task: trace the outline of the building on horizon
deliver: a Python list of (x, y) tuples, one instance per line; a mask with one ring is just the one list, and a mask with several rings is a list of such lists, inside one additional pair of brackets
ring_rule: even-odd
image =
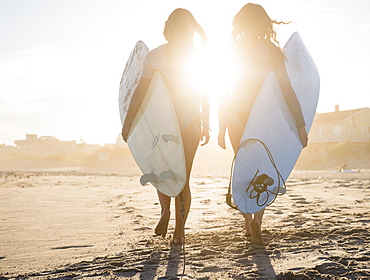
[(341, 111), (339, 109), (339, 105), (335, 105), (335, 112), (323, 113), (316, 113), (310, 133), (310, 143), (333, 143), (335, 144), (347, 142), (362, 143), (368, 143), (370, 140), (370, 108), (364, 108)]
[(334, 112), (322, 113), (316, 113), (309, 135), (308, 147), (302, 151), (301, 158), (307, 160), (322, 160), (326, 158), (332, 150), (342, 144), (349, 143), (354, 146), (362, 146), (369, 145), (370, 141), (370, 108), (363, 108), (340, 111), (339, 109), (339, 105), (336, 105)]
[(25, 154), (34, 155), (45, 156), (54, 155), (69, 154), (85, 152), (90, 152), (98, 150), (101, 146), (97, 144), (93, 145), (83, 143), (77, 145), (76, 140), (66, 141), (62, 141), (52, 136), (44, 136), (38, 137), (37, 134), (26, 134), (26, 139), (22, 140), (15, 140), (14, 142), (16, 146), (18, 152)]

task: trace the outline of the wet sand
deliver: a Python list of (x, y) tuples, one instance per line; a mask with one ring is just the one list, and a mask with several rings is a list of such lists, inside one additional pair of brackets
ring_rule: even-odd
[(267, 247), (252, 246), (249, 239), (243, 235), (243, 219), (239, 212), (228, 207), (225, 202), (228, 182), (228, 174), (216, 175), (194, 174), (191, 181), (193, 201), (186, 228), (185, 255), (180, 247), (171, 245), (171, 237), (174, 226), (174, 204), (167, 237), (163, 238), (154, 235), (154, 229), (160, 217), (160, 208), (154, 187), (149, 185), (142, 187), (139, 183), (139, 174), (100, 173), (75, 171), (21, 172), (0, 172), (0, 278), (55, 279), (59, 278), (118, 279), (179, 279), (182, 274), (185, 256), (185, 270), (183, 279), (370, 279), (370, 170), (362, 170), (358, 173), (335, 173), (331, 171), (294, 171), (287, 182), (288, 189), (286, 194), (278, 197), (274, 203), (266, 209), (262, 235), (271, 242)]

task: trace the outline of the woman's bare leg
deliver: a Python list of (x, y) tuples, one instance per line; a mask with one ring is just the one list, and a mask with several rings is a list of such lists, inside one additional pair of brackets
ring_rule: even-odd
[[(183, 243), (184, 231), (184, 226), (188, 216), (190, 210), (191, 200), (191, 194), (189, 185), (187, 184), (184, 188), (182, 193), (181, 194), (175, 198), (176, 219), (174, 232), (173, 241), (176, 244), (181, 244)], [(183, 204), (184, 209), (182, 210), (181, 202)], [(182, 202), (181, 199), (180, 195), (183, 195), (182, 196)], [(181, 212), (184, 210), (184, 213)]]
[(157, 192), (161, 207), (161, 216), (160, 220), (155, 229), (155, 234), (159, 236), (165, 237), (167, 232), (168, 225), (170, 217), (170, 209), (171, 197), (168, 196), (164, 194), (159, 191), (157, 191)]
[(249, 236), (248, 237), (252, 235), (251, 227), (252, 215), (253, 214), (244, 214), (245, 226), (245, 236)]
[(182, 199), (184, 210), (184, 217), (182, 217), (181, 205), (181, 201), (180, 196), (177, 196), (175, 200), (176, 220), (173, 241), (176, 244), (182, 244), (184, 235), (184, 228), (185, 224), (190, 208), (191, 202), (190, 179), (191, 172), (193, 161), (200, 139), (200, 131), (194, 129), (194, 126), (190, 125), (186, 130), (182, 131), (182, 137), (183, 141), (186, 164), (186, 171), (187, 175), (186, 182), (184, 188), (182, 192)]
[(263, 215), (264, 213), (264, 209), (263, 209), (258, 212), (254, 214), (254, 217), (251, 222), (252, 238), (251, 243), (258, 245), (262, 245), (264, 246), (269, 244), (263, 239), (262, 234), (261, 228)]
[[(252, 243), (262, 245), (266, 245), (266, 243), (262, 237), (261, 228), (262, 220), (264, 212), (264, 208), (258, 212), (254, 214), (244, 214), (245, 232), (245, 236), (252, 236)], [(237, 153), (244, 129), (243, 125), (236, 115), (230, 113), (229, 120), (228, 131), (231, 143), (235, 154)]]
[[(235, 154), (237, 153), (242, 135), (244, 130), (244, 127), (238, 118), (234, 114), (230, 114), (229, 119), (230, 124), (228, 126), (228, 131), (231, 143)], [(243, 214), (244, 218), (245, 234), (245, 236), (250, 236), (252, 235), (251, 224), (252, 218), (252, 214)]]

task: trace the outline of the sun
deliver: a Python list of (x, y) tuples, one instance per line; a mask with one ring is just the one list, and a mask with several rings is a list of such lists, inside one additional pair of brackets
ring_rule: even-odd
[(188, 74), (188, 78), (193, 87), (200, 90), (208, 95), (210, 103), (210, 122), (211, 134), (218, 134), (218, 108), (220, 100), (223, 96), (229, 94), (236, 69), (230, 54), (225, 47), (221, 47), (218, 45), (209, 45), (203, 49), (199, 50), (197, 54), (189, 61), (187, 70)]

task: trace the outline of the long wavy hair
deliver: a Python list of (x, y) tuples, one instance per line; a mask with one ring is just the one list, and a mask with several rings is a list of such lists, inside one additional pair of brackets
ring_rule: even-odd
[(179, 42), (186, 40), (191, 40), (192, 44), (195, 33), (198, 33), (201, 37), (203, 42), (203, 46), (207, 43), (207, 38), (206, 34), (203, 29), (198, 23), (190, 12), (186, 9), (178, 8), (173, 11), (165, 23), (163, 34), (165, 38), (169, 43), (178, 41)]
[(248, 37), (256, 39), (261, 39), (268, 40), (275, 44), (279, 47), (279, 43), (276, 38), (276, 32), (273, 27), (273, 24), (289, 24), (284, 22), (278, 22), (270, 18), (263, 7), (261, 5), (249, 3), (242, 7), (242, 8), (235, 16), (232, 24), (233, 26), (232, 36), (235, 41), (243, 38)]

